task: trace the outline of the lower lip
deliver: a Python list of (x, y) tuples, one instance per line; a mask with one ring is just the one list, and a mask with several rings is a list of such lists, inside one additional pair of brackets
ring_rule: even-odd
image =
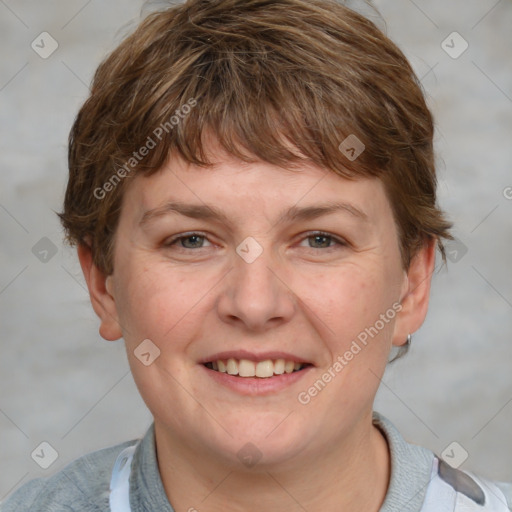
[(308, 366), (299, 371), (297, 371), (287, 374), (277, 375), (268, 378), (250, 377), (243, 377), (235, 376), (225, 373), (212, 370), (203, 365), (200, 365), (212, 379), (221, 384), (240, 394), (249, 396), (268, 395), (276, 393), (294, 384), (304, 377), (314, 367)]

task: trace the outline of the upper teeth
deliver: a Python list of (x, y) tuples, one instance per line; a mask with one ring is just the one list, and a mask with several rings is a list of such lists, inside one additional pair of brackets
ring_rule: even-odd
[(290, 373), (303, 367), (302, 363), (297, 363), (293, 361), (286, 361), (283, 359), (271, 360), (267, 360), (256, 362), (245, 359), (238, 360), (231, 358), (227, 360), (219, 360), (211, 362), (211, 365), (214, 370), (232, 375), (237, 375), (241, 377), (257, 377), (266, 378), (285, 373)]

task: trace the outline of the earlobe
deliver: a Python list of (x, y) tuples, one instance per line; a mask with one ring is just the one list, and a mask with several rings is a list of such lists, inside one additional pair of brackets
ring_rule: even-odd
[(117, 305), (113, 294), (112, 275), (107, 276), (94, 264), (91, 249), (87, 244), (80, 244), (77, 250), (79, 261), (88, 287), (91, 303), (94, 310), (100, 319), (99, 333), (105, 340), (114, 341), (122, 337), (122, 330), (118, 320)]
[(412, 334), (420, 328), (426, 317), (429, 302), (431, 281), (435, 266), (436, 239), (431, 239), (425, 242), (425, 245), (416, 253), (411, 262), (404, 281), (404, 288), (401, 303), (402, 308), (396, 320), (393, 338), (393, 345), (398, 346), (404, 345), (407, 341), (408, 334)]

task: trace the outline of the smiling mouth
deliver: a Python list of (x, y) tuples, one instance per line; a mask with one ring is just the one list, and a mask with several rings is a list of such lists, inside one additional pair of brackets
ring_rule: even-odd
[(300, 363), (292, 361), (288, 361), (283, 359), (267, 360), (256, 362), (245, 359), (238, 360), (233, 358), (225, 360), (219, 360), (205, 363), (205, 366), (211, 370), (235, 376), (249, 378), (253, 377), (268, 378), (284, 374), (288, 374), (300, 371), (311, 365), (308, 363)]

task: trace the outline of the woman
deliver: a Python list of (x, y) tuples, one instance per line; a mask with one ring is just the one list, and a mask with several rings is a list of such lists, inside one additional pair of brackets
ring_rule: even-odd
[(99, 66), (90, 95), (72, 127), (69, 152), (70, 176), (61, 218), (70, 243), (75, 244), (103, 337), (109, 341), (124, 338), (133, 377), (155, 421), (144, 438), (84, 456), (48, 480), (28, 482), (4, 506), (4, 510), (217, 510), (360, 510), (379, 511), (508, 510), (505, 487), (456, 469), (427, 449), (406, 443), (392, 424), (372, 407), (392, 347), (406, 347), (426, 316), (437, 247), (444, 257), (443, 240), (449, 238), (450, 224), (437, 204), (432, 119), (415, 75), (401, 51), (367, 19), (331, 0), (191, 0), (150, 16)]

